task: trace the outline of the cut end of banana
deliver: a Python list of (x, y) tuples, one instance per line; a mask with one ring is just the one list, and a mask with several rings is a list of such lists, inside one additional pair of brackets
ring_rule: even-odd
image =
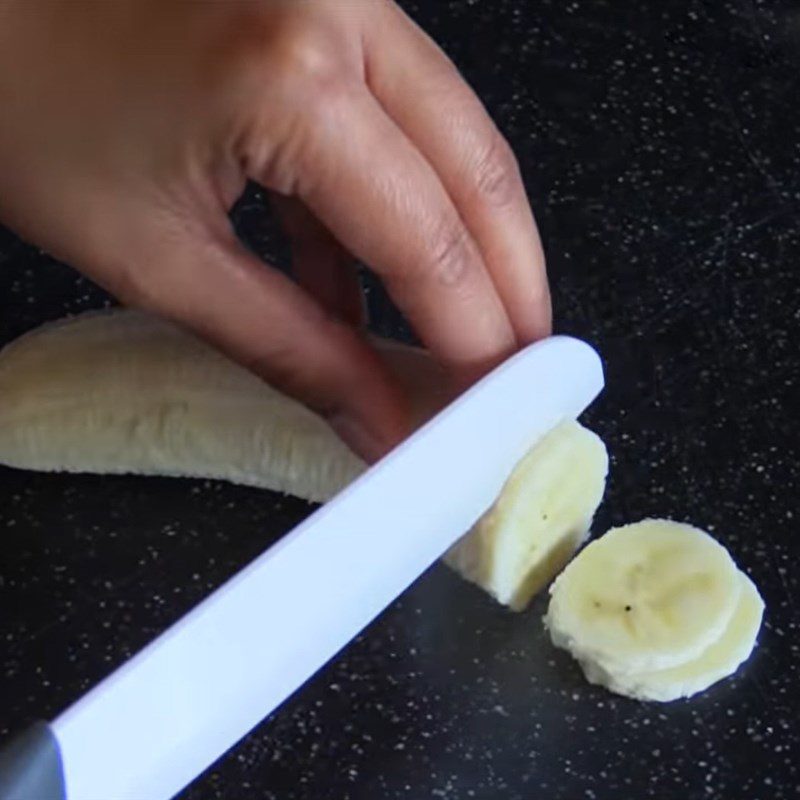
[(586, 538), (595, 512), (603, 496), (608, 468), (608, 455), (602, 440), (577, 422), (569, 421), (561, 424), (545, 436), (516, 466), (496, 502), (467, 535), (448, 552), (444, 560), (463, 576), (487, 591), (500, 602), (515, 610), (523, 610), (530, 601), (564, 566)]
[(586, 548), (559, 577), (551, 589), (551, 599), (545, 622), (554, 644), (569, 651), (579, 661), (588, 680), (631, 698), (666, 702), (698, 693), (735, 671), (752, 653), (765, 606), (754, 584), (738, 570), (726, 550), (710, 536), (697, 528), (666, 520), (647, 520), (612, 530)]

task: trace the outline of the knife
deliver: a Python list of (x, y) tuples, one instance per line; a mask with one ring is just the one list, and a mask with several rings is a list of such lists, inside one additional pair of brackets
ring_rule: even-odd
[(39, 722), (0, 751), (0, 800), (169, 800), (288, 698), (394, 600), (471, 527), (496, 498), (515, 464), (540, 438), (562, 420), (577, 417), (603, 388), (603, 370), (597, 353), (583, 341), (560, 335), (530, 346), (500, 365), (334, 498), (261, 555), (49, 724)]

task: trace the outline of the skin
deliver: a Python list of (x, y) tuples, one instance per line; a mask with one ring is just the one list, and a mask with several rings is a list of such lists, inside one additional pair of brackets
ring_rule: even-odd
[[(225, 2), (167, 0), (0, 0), (0, 220), (86, 274), (127, 304), (147, 308), (187, 326), (268, 381), (322, 413), (357, 452), (371, 460), (381, 456), (408, 431), (406, 401), (363, 334), (363, 304), (353, 262), (356, 257), (377, 273), (426, 346), (461, 385), (474, 379), (519, 347), (550, 333), (550, 302), (540, 241), (514, 156), (481, 104), (443, 53), (391, 0), (232, 0)], [(272, 192), (275, 208), (292, 240), (295, 282), (254, 257), (236, 238), (227, 215), (249, 178)]]

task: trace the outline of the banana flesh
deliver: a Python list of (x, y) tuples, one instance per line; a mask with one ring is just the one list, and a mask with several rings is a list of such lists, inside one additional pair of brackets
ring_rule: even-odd
[(470, 532), (446, 554), (445, 561), (467, 579), (481, 586), (499, 601), (515, 610), (523, 610), (530, 601), (566, 564), (588, 535), (592, 519), (604, 493), (608, 466), (608, 453), (601, 439), (577, 422), (567, 420), (547, 434), (516, 466), (496, 502)]
[[(43, 326), (0, 351), (0, 463), (26, 469), (215, 478), (285, 492), (319, 503), (329, 499), (364, 470), (364, 464), (340, 441), (322, 419), (173, 324), (133, 310), (95, 312)], [(615, 530), (585, 548), (553, 584), (546, 621), (553, 641), (577, 657), (588, 679), (621, 694), (645, 700), (667, 701), (697, 693), (736, 670), (753, 649), (765, 606), (757, 591), (718, 543), (697, 529), (660, 519)], [(541, 440), (515, 468), (495, 504), (445, 558), (448, 564), (512, 609), (519, 610), (562, 569), (584, 541), (605, 488), (609, 457), (601, 440), (576, 422), (564, 422)], [(425, 352), (383, 341), (377, 345), (412, 397), (417, 422), (422, 423), (448, 400), (445, 378)]]
[[(283, 492), (323, 503), (354, 479), (365, 467), (319, 416), (269, 386), (198, 339), (173, 324), (138, 311), (119, 309), (89, 313), (40, 327), (0, 351), (0, 464), (34, 470), (200, 477), (219, 479)], [(608, 463), (606, 450), (599, 438), (576, 423), (566, 423), (540, 443), (515, 469), (497, 503), (447, 557), (449, 564), (503, 602), (519, 609), (561, 569), (583, 539), (603, 493)], [(442, 406), (448, 397), (444, 376), (424, 351), (380, 340), (378, 347), (412, 398), (416, 420), (421, 423)]]
[[(116, 309), (89, 313), (40, 327), (0, 351), (0, 463), (17, 468), (54, 471), (181, 476), (220, 479), (292, 494), (317, 503), (328, 499), (353, 480), (366, 466), (344, 445), (322, 419), (177, 326), (138, 311)], [(434, 411), (444, 388), (443, 376), (423, 351), (384, 342), (385, 357), (415, 396), (417, 418), (424, 419)]]
[(582, 666), (587, 679), (592, 683), (604, 686), (616, 693), (637, 699), (664, 702), (690, 697), (705, 690), (719, 681), (733, 674), (752, 653), (763, 617), (764, 603), (756, 587), (747, 576), (740, 572), (741, 594), (732, 618), (722, 635), (697, 658), (673, 668), (641, 673), (609, 673), (592, 662), (584, 662)]
[(567, 650), (579, 661), (587, 678), (620, 694), (640, 699), (666, 701), (693, 695), (734, 672), (752, 651), (763, 613), (763, 603), (753, 583), (740, 572), (726, 550), (708, 534), (691, 526), (667, 520), (649, 520), (611, 530), (584, 549), (554, 582), (545, 622), (555, 645)]

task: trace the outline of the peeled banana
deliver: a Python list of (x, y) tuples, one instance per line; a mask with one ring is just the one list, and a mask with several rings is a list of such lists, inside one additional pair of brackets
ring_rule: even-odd
[(587, 678), (616, 692), (639, 699), (667, 701), (695, 694), (735, 671), (752, 651), (765, 607), (754, 585), (736, 566), (727, 551), (709, 535), (691, 526), (666, 520), (647, 520), (610, 531), (587, 547), (554, 582), (545, 621), (554, 644), (567, 650), (579, 661)]
[[(355, 478), (365, 467), (319, 416), (276, 390), (179, 327), (138, 311), (116, 309), (90, 313), (42, 326), (9, 345), (0, 352), (0, 463), (14, 467), (50, 471), (120, 473), (215, 478), (290, 493), (312, 501), (325, 501)], [(444, 386), (441, 374), (422, 350), (385, 343), (382, 348), (401, 379), (411, 384), (419, 419), (430, 415)]]
[(454, 546), (445, 557), (446, 563), (493, 595), (498, 601), (516, 610), (522, 610), (536, 593), (560, 571), (587, 537), (593, 516), (603, 497), (608, 469), (608, 453), (600, 438), (577, 422), (567, 420), (547, 434), (516, 466), (495, 503), (467, 536)]
[[(271, 387), (177, 326), (135, 310), (92, 312), (36, 329), (0, 351), (0, 464), (37, 470), (213, 477), (285, 492), (313, 501), (327, 501), (365, 468), (321, 418)], [(765, 607), (755, 586), (736, 566), (727, 551), (704, 531), (668, 520), (647, 520), (612, 530), (585, 548), (553, 583), (545, 623), (555, 644), (573, 653), (590, 681), (637, 699), (667, 701), (697, 693), (736, 670), (752, 651)], [(449, 565), (512, 609), (519, 610), (562, 569), (585, 539), (605, 488), (609, 456), (600, 438), (576, 422), (566, 421), (546, 435), (516, 466), (495, 503), (444, 559)], [(447, 400), (445, 378), (424, 351), (386, 342), (378, 342), (390, 366), (409, 390), (420, 423)]]
[[(267, 385), (179, 327), (138, 311), (116, 309), (89, 313), (38, 328), (0, 351), (0, 464), (36, 470), (183, 476), (214, 478), (285, 492), (313, 501), (326, 501), (364, 470), (364, 465), (317, 415)], [(608, 458), (601, 440), (571, 421), (551, 433), (518, 465), (495, 505), (448, 555), (448, 563), (504, 603), (519, 609), (562, 568), (584, 537), (604, 489)], [(412, 397), (417, 420), (421, 422), (442, 406), (446, 398), (445, 378), (425, 352), (382, 340), (378, 346)]]
[[(297, 402), (286, 397), (177, 326), (138, 311), (117, 309), (83, 315), (40, 327), (0, 351), (0, 463), (19, 468), (55, 471), (167, 475), (215, 478), (285, 492), (317, 502), (327, 500), (363, 471), (365, 465), (339, 440), (324, 421)], [(601, 439), (575, 422), (565, 422), (541, 441), (517, 466), (494, 506), (446, 557), (447, 563), (511, 608), (520, 609), (560, 570), (582, 542), (604, 491), (609, 459)], [(422, 422), (444, 403), (444, 377), (422, 350), (380, 341), (379, 348), (412, 397), (417, 420)]]

